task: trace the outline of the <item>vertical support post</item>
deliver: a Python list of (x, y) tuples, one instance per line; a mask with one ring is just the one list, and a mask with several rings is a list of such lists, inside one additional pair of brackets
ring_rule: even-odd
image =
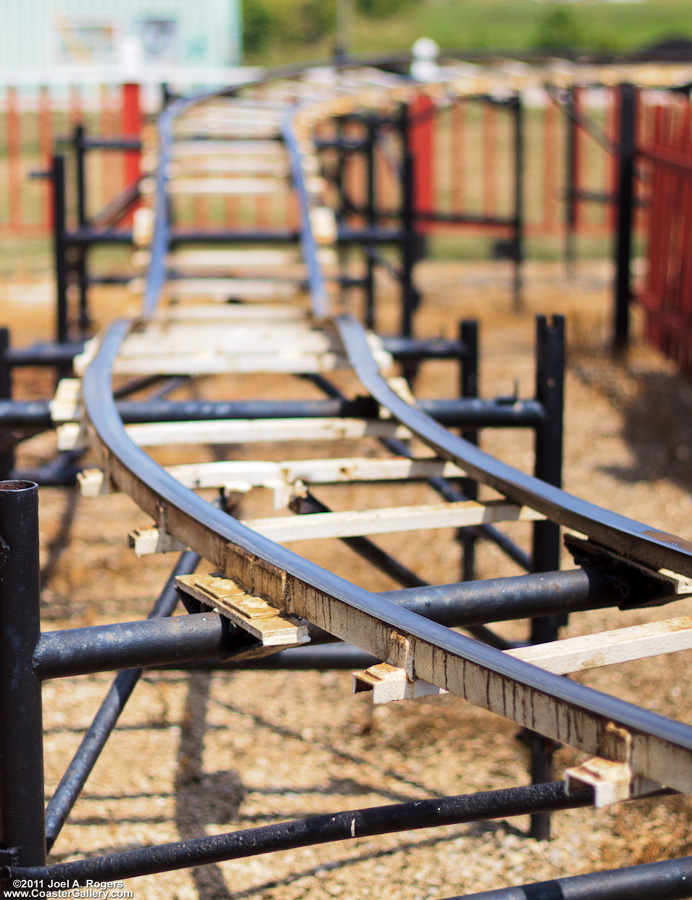
[[(141, 137), (142, 119), (140, 104), (140, 86), (136, 83), (127, 83), (123, 85), (122, 104), (122, 132), (124, 136), (133, 137)], [(124, 156), (124, 178), (126, 187), (135, 182), (140, 178), (140, 164), (141, 152), (137, 150), (126, 150)], [(132, 223), (133, 214), (129, 213), (124, 222)]]
[(31, 663), (40, 635), (38, 499), (38, 486), (31, 481), (2, 481), (0, 485), (0, 797), (0, 846), (4, 849), (16, 849), (17, 864), (21, 866), (44, 865), (46, 856), (42, 730), (41, 686)]
[(514, 114), (513, 120), (514, 128), (514, 219), (515, 223), (514, 246), (514, 310), (518, 313), (523, 310), (522, 281), (522, 267), (524, 255), (524, 147), (523, 108), (520, 92), (511, 100), (511, 107)]
[[(479, 359), (478, 344), (478, 320), (463, 320), (459, 326), (459, 339), (464, 347), (460, 369), (460, 395), (465, 398), (474, 398), (478, 396), (479, 385), (478, 368)], [(462, 564), (462, 580), (471, 582), (475, 577), (475, 555), (476, 535), (462, 538), (463, 559)], [(468, 478), (461, 481), (461, 489), (464, 495), (472, 500), (476, 500), (478, 496), (478, 483), (473, 479)], [(462, 438), (474, 445), (478, 445), (478, 430), (474, 428), (466, 428), (461, 431)]]
[[(8, 328), (0, 328), (0, 399), (11, 399), (12, 395), (12, 376), (11, 369), (7, 360), (7, 354), (10, 344), (10, 333)], [(12, 448), (2, 449), (2, 434), (0, 434), (0, 481), (9, 479), (14, 465), (14, 454)]]
[(631, 283), (630, 272), (634, 195), (634, 167), (636, 124), (636, 88), (631, 84), (621, 84), (620, 89), (620, 129), (619, 133), (620, 159), (618, 178), (618, 189), (617, 226), (615, 250), (615, 261), (616, 267), (613, 333), (613, 352), (620, 353), (626, 350), (629, 342), (629, 311), (631, 299)]
[[(536, 363), (536, 398), (543, 407), (546, 416), (536, 430), (534, 474), (549, 484), (560, 487), (562, 483), (565, 330), (563, 316), (554, 316), (551, 324), (544, 316), (538, 316), (536, 323), (537, 358)], [(532, 571), (537, 572), (558, 570), (560, 565), (560, 527), (554, 522), (536, 522), (533, 527), (533, 544)], [(529, 731), (529, 744), (531, 748), (531, 774), (533, 783), (544, 783), (552, 779), (552, 757), (555, 746), (554, 741)], [(557, 639), (558, 629), (566, 623), (567, 617), (562, 614), (532, 619), (530, 639), (532, 643), (543, 643)], [(538, 813), (531, 816), (531, 837), (545, 841), (550, 838), (550, 813)]]
[[(76, 186), (77, 200), (77, 218), (80, 229), (88, 226), (86, 190), (86, 173), (85, 128), (80, 122), (74, 127), (73, 142), (75, 157)], [(77, 272), (79, 291), (79, 318), (78, 322), (80, 331), (84, 334), (90, 325), (88, 312), (87, 245), (79, 248), (75, 267)]]
[(416, 254), (415, 205), (415, 161), (410, 145), (408, 106), (404, 104), (401, 108), (399, 123), (402, 147), (402, 190), (401, 225), (403, 233), (401, 247), (401, 335), (407, 337), (413, 335), (413, 316), (415, 308), (415, 290), (413, 284), (413, 270)]
[(578, 213), (578, 201), (577, 197), (579, 177), (579, 137), (578, 126), (574, 118), (578, 113), (578, 96), (576, 87), (572, 86), (568, 89), (567, 105), (568, 109), (566, 151), (567, 156), (566, 163), (566, 202), (565, 258), (568, 275), (572, 276), (576, 257), (576, 236)]
[[(374, 115), (368, 117), (366, 127), (366, 223), (369, 228), (373, 228), (377, 225), (376, 204), (376, 181), (375, 158), (377, 126)], [(375, 262), (373, 256), (374, 247), (366, 244), (366, 280), (365, 291), (366, 297), (365, 320), (366, 328), (375, 328)]]
[(56, 342), (61, 343), (67, 341), (69, 328), (67, 291), (66, 228), (65, 177), (65, 164), (64, 157), (60, 155), (53, 155), (52, 160), (53, 215), (54, 258), (56, 285)]
[[(416, 97), (411, 106), (410, 141), (410, 147), (414, 157), (415, 168), (414, 203), (414, 209), (417, 214), (430, 214), (434, 208), (433, 171), (433, 148), (434, 104), (432, 98), (424, 94), (420, 94)], [(420, 231), (426, 231), (429, 226), (421, 222)]]

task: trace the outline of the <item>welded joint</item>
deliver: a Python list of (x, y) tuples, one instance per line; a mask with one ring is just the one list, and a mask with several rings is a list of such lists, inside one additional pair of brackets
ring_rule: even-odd
[(353, 694), (369, 691), (375, 704), (379, 704), (409, 699), (415, 699), (425, 696), (434, 696), (448, 692), (419, 678), (410, 678), (404, 668), (385, 663), (380, 663), (360, 672), (353, 673)]
[(128, 534), (128, 546), (133, 549), (138, 557), (159, 553), (180, 552), (187, 549), (186, 545), (163, 528), (157, 527), (135, 529)]
[(176, 576), (176, 586), (178, 590), (188, 594), (206, 606), (210, 607), (261, 642), (262, 646), (287, 647), (298, 646), (309, 642), (310, 638), (307, 624), (299, 617), (284, 612), (270, 604), (262, 598), (248, 594), (230, 579), (212, 575), (192, 575)]

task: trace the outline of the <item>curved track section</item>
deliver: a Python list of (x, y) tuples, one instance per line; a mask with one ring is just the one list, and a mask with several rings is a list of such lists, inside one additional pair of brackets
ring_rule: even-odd
[[(309, 71), (223, 95), (176, 102), (161, 116), (153, 197), (141, 241), (148, 264), (140, 317), (116, 322), (94, 343), (84, 360), (83, 397), (91, 433), (103, 449), (106, 485), (127, 492), (156, 524), (139, 548), (191, 547), (220, 571), (219, 579), (202, 585), (192, 579), (185, 588), (225, 615), (230, 611), (221, 593), (267, 605), (278, 616), (297, 617), (386, 661), (401, 697), (415, 696), (417, 684), (450, 691), (539, 733), (630, 766), (632, 773), (678, 791), (692, 791), (692, 729), (560, 677), (569, 668), (547, 671), (533, 647), (502, 652), (419, 616), (318, 566), (283, 545), (294, 540), (330, 537), (361, 541), (381, 532), (446, 526), (480, 527), (504, 520), (533, 522), (548, 520), (578, 532), (605, 553), (659, 577), (660, 569), (692, 578), (692, 544), (588, 503), (515, 469), (456, 436), (420, 410), (400, 379), (386, 374), (393, 360), (380, 339), (368, 333), (338, 300), (337, 226), (314, 140), (317, 127), (333, 116), (393, 108), (414, 96), (417, 87), (404, 78), (365, 68)], [(124, 426), (113, 399), (114, 378), (230, 376), (242, 379), (252, 374), (261, 390), (263, 377), (311, 379), (339, 398), (342, 390), (367, 397), (372, 416), (351, 419), (261, 418)], [(410, 480), (468, 476), (498, 492), (498, 499), (484, 504), (461, 499), (445, 505), (320, 513), (291, 519), (281, 516), (241, 521), (204, 499), (194, 488), (246, 492), (258, 486), (273, 489), (277, 503), (314, 485), (362, 481), (391, 485)], [(191, 250), (170, 246), (170, 212), (181, 199), (223, 194), (235, 196), (280, 194), (298, 210), (298, 241), (277, 248), (247, 239), (241, 250)], [(236, 460), (163, 468), (145, 449), (170, 442), (188, 445), (302, 442), (353, 439), (358, 447), (380, 446), (346, 458), (286, 459), (279, 463)], [(505, 87), (512, 80), (502, 74), (471, 78), (452, 66), (441, 69), (439, 84), (424, 87), (440, 97), (473, 96)]]

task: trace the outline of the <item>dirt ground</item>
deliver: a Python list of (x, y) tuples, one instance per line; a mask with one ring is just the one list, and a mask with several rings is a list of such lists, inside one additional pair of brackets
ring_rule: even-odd
[[(143, 678), (54, 847), (53, 862), (257, 826), (318, 813), (526, 784), (527, 756), (514, 725), (450, 696), (372, 707), (366, 695), (352, 696), (350, 672), (245, 672), (229, 673), (150, 673)], [(565, 313), (568, 332), (564, 480), (568, 491), (692, 540), (692, 385), (680, 379), (662, 358), (637, 341), (627, 361), (615, 363), (608, 354), (610, 266), (582, 263), (570, 280), (558, 264), (527, 264), (524, 312), (512, 313), (504, 264), (426, 263), (419, 268), (426, 299), (418, 322), (419, 334), (455, 336), (457, 319), (479, 317), (481, 324), (481, 395), (533, 395), (534, 314)], [(689, 854), (692, 803), (676, 796), (598, 810), (570, 811), (554, 816), (554, 840), (540, 843), (526, 837), (527, 819), (487, 822), (326, 845), (129, 880), (127, 886), (138, 900), (255, 900), (323, 900), (336, 896), (352, 900), (388, 895), (399, 900), (447, 898), (492, 888)], [(88, 501), (62, 489), (41, 490), (44, 629), (140, 618), (147, 613), (173, 562), (169, 557), (137, 559), (127, 547), (127, 532), (148, 522), (127, 497), (113, 494)], [(665, 715), (691, 722), (692, 653), (588, 672), (578, 679)], [(50, 797), (112, 679), (108, 674), (49, 682), (44, 687), (46, 793)], [(0, 302), (17, 346), (50, 333), (50, 285), (27, 283), (2, 287)], [(383, 541), (424, 577), (440, 582), (458, 578), (459, 555), (450, 531)], [(572, 616), (566, 636), (692, 613), (692, 598), (652, 612), (597, 611)], [(376, 591), (394, 586), (383, 576), (376, 576), (347, 549), (331, 546), (305, 549), (312, 557)], [(531, 467), (531, 439), (508, 431), (483, 434), (482, 445), (521, 468)], [(425, 396), (454, 396), (457, 374), (451, 363), (434, 363), (422, 370), (418, 392)], [(479, 578), (518, 573), (492, 546), (479, 549)], [(17, 372), (16, 397), (47, 396), (51, 379)], [(50, 450), (50, 437), (23, 444), (19, 463), (32, 465)], [(108, 318), (124, 299), (104, 291), (96, 300), (97, 318)], [(557, 753), (555, 778), (579, 756), (565, 747)], [(522, 636), (523, 624), (498, 626), (505, 635)], [(382, 330), (391, 328), (393, 310), (384, 309)]]

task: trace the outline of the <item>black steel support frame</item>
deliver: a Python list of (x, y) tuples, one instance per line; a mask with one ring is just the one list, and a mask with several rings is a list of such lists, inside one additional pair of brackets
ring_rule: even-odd
[(635, 173), (634, 168), (636, 145), (637, 90), (632, 84), (622, 84), (619, 89), (620, 115), (617, 221), (615, 248), (615, 258), (616, 270), (612, 345), (615, 352), (620, 353), (627, 349), (629, 342), (630, 320), (630, 306), (632, 295), (630, 263), (632, 254), (632, 237), (635, 199), (634, 186)]
[[(1, 895), (14, 878), (45, 879), (43, 887), (69, 879), (82, 884), (89, 880), (103, 881), (329, 841), (407, 829), (529, 813), (535, 818), (555, 810), (591, 804), (593, 798), (588, 790), (567, 798), (561, 785), (549, 784), (341, 813), (242, 832), (138, 850), (63, 865), (45, 866), (45, 837), (43, 803), (42, 753), (40, 679), (74, 672), (103, 670), (96, 659), (106, 646), (110, 648), (109, 666), (160, 663), (174, 659), (193, 659), (215, 650), (222, 657), (233, 650), (229, 628), (209, 613), (162, 625), (139, 623), (134, 628), (94, 629), (89, 635), (68, 633), (62, 637), (40, 637), (39, 620), (37, 487), (24, 481), (0, 483), (0, 726), (0, 792), (3, 799), (0, 821)], [(692, 887), (687, 887), (689, 860), (674, 860), (634, 870), (620, 870), (607, 885), (597, 876), (561, 880), (558, 895), (549, 884), (543, 894), (531, 886), (481, 894), (477, 897), (569, 897), (592, 896), (612, 898), (646, 896), (692, 897)], [(553, 362), (562, 337), (561, 324), (557, 319), (551, 327), (539, 321), (539, 355), (536, 390), (547, 408), (556, 408), (559, 376)], [(555, 541), (548, 530), (534, 544), (534, 568), (552, 557)], [(556, 435), (547, 427), (537, 432), (537, 475), (543, 446), (555, 448)], [(170, 581), (151, 616), (171, 614), (162, 611), (170, 602)], [(66, 308), (58, 306), (58, 341), (65, 339)], [(560, 475), (549, 471), (552, 464), (546, 460), (546, 482), (559, 485)], [(106, 737), (119, 713), (110, 709)], [(71, 645), (76, 649), (73, 658), (64, 655)], [(626, 892), (635, 884), (641, 893)], [(118, 647), (110, 646), (114, 635)]]

